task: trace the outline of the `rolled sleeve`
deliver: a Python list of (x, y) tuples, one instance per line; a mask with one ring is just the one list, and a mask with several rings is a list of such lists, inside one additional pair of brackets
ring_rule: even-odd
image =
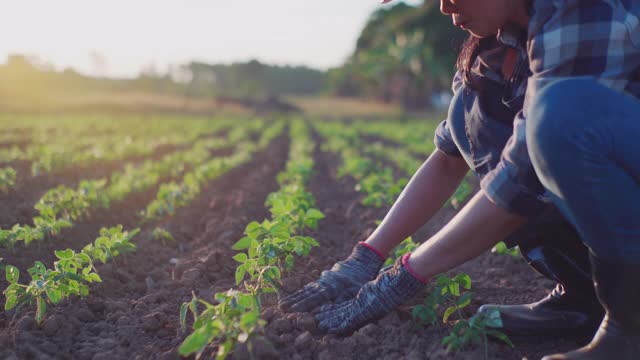
[(489, 199), (497, 205), (511, 212), (527, 217), (536, 216), (553, 204), (545, 194), (545, 189), (539, 181), (532, 164), (527, 150), (525, 120), (520, 111), (514, 121), (514, 131), (503, 152), (500, 161), (497, 166), (484, 177), (481, 182), (481, 187)]
[(451, 135), (448, 124), (448, 120), (443, 120), (439, 125), (436, 130), (435, 134), (434, 141), (436, 148), (446, 154), (451, 156), (462, 157), (460, 152)]
[[(437, 149), (448, 155), (459, 157), (463, 157), (454, 141), (449, 126), (449, 119), (444, 119), (439, 125), (436, 130), (434, 138), (434, 143)], [(463, 80), (461, 72), (457, 71), (453, 79), (452, 88), (454, 95), (461, 90), (463, 84)], [(450, 107), (455, 105), (452, 100)], [(450, 110), (448, 114), (452, 114)]]

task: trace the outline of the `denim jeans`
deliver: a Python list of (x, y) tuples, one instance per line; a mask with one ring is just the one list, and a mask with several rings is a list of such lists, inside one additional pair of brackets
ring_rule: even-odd
[(546, 86), (532, 101), (527, 120), (527, 139), (528, 151), (538, 176), (556, 205), (568, 220), (575, 226), (584, 242), (596, 257), (628, 263), (640, 263), (640, 100), (604, 86), (592, 79), (578, 78), (557, 81)]

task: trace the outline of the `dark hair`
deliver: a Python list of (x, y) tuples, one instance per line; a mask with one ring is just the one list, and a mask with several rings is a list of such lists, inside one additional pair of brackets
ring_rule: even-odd
[(473, 88), (473, 82), (471, 78), (471, 69), (476, 59), (482, 51), (491, 47), (494, 41), (494, 39), (490, 37), (486, 38), (479, 38), (470, 35), (463, 44), (456, 63), (456, 67), (458, 71), (461, 71), (465, 84)]

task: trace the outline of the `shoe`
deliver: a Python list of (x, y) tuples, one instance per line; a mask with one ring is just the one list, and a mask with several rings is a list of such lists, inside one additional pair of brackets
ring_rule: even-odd
[(531, 248), (521, 248), (523, 256), (531, 267), (543, 276), (559, 283), (544, 299), (534, 303), (521, 305), (482, 305), (477, 312), (488, 314), (499, 310), (501, 327), (494, 328), (509, 335), (537, 336), (535, 335), (572, 334), (582, 336), (593, 336), (604, 315), (604, 310), (600, 304), (596, 295), (591, 278), (588, 250), (579, 239), (577, 236), (563, 239), (562, 244), (553, 245), (548, 241)]
[(605, 261), (590, 255), (593, 269), (593, 276), (596, 292), (601, 303), (606, 310), (606, 314), (597, 332), (590, 343), (584, 347), (568, 353), (546, 356), (542, 360), (607, 360), (611, 359), (622, 360), (640, 360), (640, 264), (627, 264), (616, 261)]

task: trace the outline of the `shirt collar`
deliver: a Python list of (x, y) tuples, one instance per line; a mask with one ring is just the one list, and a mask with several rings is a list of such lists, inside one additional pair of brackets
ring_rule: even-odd
[(526, 45), (527, 31), (519, 28), (514, 25), (507, 25), (499, 30), (497, 36), (497, 40), (502, 44), (509, 47), (519, 49), (525, 49)]

